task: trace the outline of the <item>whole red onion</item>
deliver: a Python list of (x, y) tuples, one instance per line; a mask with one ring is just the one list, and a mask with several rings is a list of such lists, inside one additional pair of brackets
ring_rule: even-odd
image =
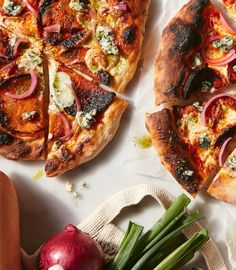
[(53, 236), (46, 241), (43, 245), (40, 251), (39, 260), (39, 268), (42, 270), (47, 270), (51, 267), (55, 265), (61, 266), (65, 270), (102, 270), (104, 263), (104, 257), (103, 252), (99, 244), (94, 240), (87, 234), (83, 232), (73, 225), (70, 224), (66, 226), (65, 230)]

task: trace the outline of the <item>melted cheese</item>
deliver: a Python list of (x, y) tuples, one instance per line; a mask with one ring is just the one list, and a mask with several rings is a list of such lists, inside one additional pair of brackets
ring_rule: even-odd
[(58, 111), (58, 107), (62, 109), (62, 110), (67, 107), (69, 107), (74, 104), (75, 100), (75, 98), (73, 92), (71, 91), (72, 87), (72, 82), (69, 75), (63, 72), (57, 72), (59, 64), (55, 61), (51, 60), (50, 63), (49, 81), (50, 91), (50, 99), (49, 110), (52, 111)]
[(42, 67), (41, 65), (42, 61), (41, 54), (40, 50), (36, 47), (32, 48), (30, 48), (26, 50), (22, 56), (20, 58), (17, 63), (20, 68), (24, 68), (25, 70), (29, 71), (33, 69), (33, 70), (37, 70), (38, 72), (42, 73)]

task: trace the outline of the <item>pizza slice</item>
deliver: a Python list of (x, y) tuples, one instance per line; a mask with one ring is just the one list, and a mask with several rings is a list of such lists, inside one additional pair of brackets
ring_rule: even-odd
[[(44, 108), (45, 106), (45, 86), (43, 70), (43, 66), (42, 51), (37, 47), (33, 47), (29, 40), (14, 40), (18, 45), (8, 43), (5, 39), (7, 48), (6, 51), (1, 51), (3, 60), (9, 62), (5, 65), (1, 66), (0, 73), (0, 154), (10, 159), (28, 160), (45, 159), (45, 148), (44, 146), (46, 125)], [(13, 51), (13, 53), (8, 54), (7, 51)], [(4, 41), (1, 39), (0, 44)]]
[(0, 0), (0, 24), (8, 30), (21, 37), (33, 38), (39, 41), (40, 37), (40, 31), (38, 25), (38, 18), (39, 20), (38, 11), (38, 6), (37, 1), (33, 0)]
[(110, 87), (119, 92), (123, 92), (127, 84), (134, 75), (140, 56), (145, 24), (150, 0), (140, 1), (99, 1), (82, 1), (76, 0), (66, 1), (62, 0), (52, 2), (45, 0), (40, 4), (40, 12), (44, 33), (44, 41), (46, 45), (47, 54), (51, 57), (69, 66), (74, 69), (87, 75), (97, 82)]
[(222, 2), (226, 8), (231, 14), (236, 15), (236, 1), (234, 0), (222, 0)]
[(236, 127), (236, 97), (229, 94), (220, 94), (203, 103), (197, 102), (190, 105), (174, 107), (173, 110), (169, 109), (165, 109), (159, 112), (152, 114), (147, 114), (146, 121), (147, 128), (154, 146), (159, 154), (162, 162), (180, 184), (192, 195), (196, 195), (208, 182), (214, 175), (219, 166), (223, 161), (223, 150), (225, 150), (228, 139), (235, 133)]
[(116, 132), (122, 115), (127, 106), (127, 102), (123, 101), (116, 97), (115, 93), (106, 91), (97, 85), (87, 80), (71, 69), (50, 58), (49, 65), (50, 96), (49, 113), (48, 155), (45, 168), (47, 176), (54, 176), (59, 175), (92, 159), (101, 151), (112, 138)]
[(234, 150), (228, 158), (226, 162), (225, 162), (223, 166), (217, 174), (216, 176), (207, 190), (208, 194), (216, 198), (227, 202), (236, 204), (236, 150)]
[(200, 96), (204, 93), (211, 93), (230, 85), (235, 84), (236, 72), (236, 35), (226, 22), (221, 13), (207, 0), (191, 0), (181, 9), (168, 25), (163, 32), (160, 48), (155, 59), (154, 71), (155, 96), (157, 105), (167, 102), (174, 102), (177, 100), (187, 99), (195, 94)]

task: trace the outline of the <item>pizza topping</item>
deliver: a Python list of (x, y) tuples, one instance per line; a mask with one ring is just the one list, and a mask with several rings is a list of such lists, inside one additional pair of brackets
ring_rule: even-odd
[(199, 145), (204, 149), (206, 150), (210, 148), (211, 144), (211, 140), (208, 134), (203, 136), (201, 137), (200, 137), (199, 141)]
[(41, 16), (44, 14), (51, 5), (53, 1), (54, 0), (44, 0), (41, 6), (40, 5), (40, 10), (39, 11)]
[(199, 103), (201, 102), (195, 102), (194, 101), (193, 106), (197, 108), (199, 112), (200, 110), (200, 113), (203, 109), (203, 106)]
[(69, 75), (64, 72), (56, 72), (54, 75), (54, 79), (51, 86), (51, 92), (53, 100), (54, 100), (59, 107), (63, 109), (67, 107), (69, 107), (73, 105), (75, 101), (75, 98), (70, 86), (72, 85), (72, 83)]
[(23, 99), (28, 97), (32, 95), (34, 92), (36, 88), (38, 83), (38, 79), (37, 76), (33, 70), (30, 71), (31, 80), (31, 84), (28, 90), (21, 94), (17, 95), (18, 94), (13, 94), (9, 92), (6, 92), (5, 95), (11, 98), (16, 99)]
[(99, 72), (100, 82), (100, 83), (104, 85), (109, 86), (110, 82), (110, 75), (106, 70), (102, 70)]
[(22, 118), (24, 121), (28, 121), (32, 120), (37, 116), (38, 112), (39, 111), (33, 111), (29, 112), (25, 112), (22, 114)]
[(212, 43), (216, 41), (217, 41), (221, 40), (221, 36), (217, 35), (216, 36), (212, 36), (207, 38), (204, 42), (201, 52), (201, 55), (204, 61), (205, 62), (212, 65), (219, 66), (225, 65), (229, 63), (235, 59), (236, 58), (236, 54), (234, 49), (232, 49), (224, 56), (220, 58), (216, 59), (212, 59), (208, 57), (206, 51), (207, 51), (207, 47)]
[(236, 170), (236, 155), (234, 155), (228, 160), (227, 164), (227, 168), (228, 167), (232, 170)]
[(110, 70), (111, 75), (113, 76), (122, 74), (122, 72), (126, 69), (127, 65), (127, 62), (125, 58), (121, 57), (120, 57), (119, 61), (115, 67)]
[(236, 66), (235, 64), (232, 68), (235, 73), (236, 73)]
[(8, 14), (14, 16), (16, 16), (20, 14), (23, 8), (22, 6), (13, 1), (9, 0), (4, 0), (3, 7), (3, 11)]
[(124, 3), (122, 2), (117, 5), (113, 7), (116, 8), (114, 9), (125, 11), (128, 9), (127, 5)]
[(125, 43), (132, 44), (135, 39), (136, 29), (137, 28), (133, 26), (129, 26), (131, 27), (128, 27), (123, 30), (122, 37)]
[(225, 151), (226, 147), (228, 144), (232, 139), (232, 137), (229, 137), (223, 144), (220, 150), (219, 157), (219, 166), (222, 167), (223, 165), (223, 155)]
[(41, 54), (40, 50), (36, 47), (28, 49), (27, 49), (20, 59), (20, 63), (17, 65), (21, 68), (25, 68), (27, 70), (34, 70), (39, 67), (39, 66), (42, 62)]
[(90, 35), (90, 31), (89, 31), (85, 29), (83, 30), (77, 34), (73, 36), (68, 39), (64, 40), (61, 44), (64, 48), (72, 48), (79, 45), (82, 42)]
[(66, 141), (68, 140), (73, 136), (74, 132), (74, 125), (71, 129), (70, 126), (70, 125), (65, 115), (61, 112), (58, 113), (58, 114), (62, 120), (63, 124), (64, 132), (64, 136), (60, 137), (59, 139), (62, 141)]
[(101, 112), (103, 111), (111, 104), (114, 99), (116, 95), (114, 92), (105, 91), (100, 89), (99, 90), (95, 90), (90, 93), (82, 92), (78, 92), (79, 97), (82, 107), (82, 111), (88, 113), (90, 113), (94, 108), (97, 112)]
[(96, 28), (96, 37), (101, 47), (105, 54), (107, 54), (118, 55), (119, 53), (118, 47), (115, 45), (114, 36), (112, 30), (105, 26), (100, 24), (98, 24)]
[(90, 2), (87, 0), (71, 0), (69, 6), (71, 9), (82, 12), (84, 11), (88, 11), (87, 6), (87, 4)]
[(36, 18), (38, 17), (38, 13), (36, 9), (30, 4), (28, 0), (23, 0), (23, 1), (28, 9), (31, 11)]
[(45, 32), (46, 31), (48, 33), (59, 33), (61, 29), (61, 27), (59, 23), (51, 25), (50, 25), (43, 28)]
[(194, 56), (193, 63), (193, 68), (195, 68), (202, 65), (203, 62), (201, 57), (200, 53), (198, 53)]
[(51, 149), (52, 152), (56, 152), (60, 147), (63, 143), (59, 140), (58, 140), (54, 142)]
[(233, 27), (231, 27), (223, 16), (224, 15), (220, 14), (220, 20), (223, 25), (228, 32), (233, 35), (236, 35), (236, 31), (231, 28)]
[(230, 94), (219, 94), (215, 96), (210, 99), (205, 105), (203, 109), (201, 117), (202, 117), (202, 121), (204, 125), (207, 125), (207, 115), (209, 112), (209, 111), (214, 103), (219, 99), (224, 98), (230, 98), (236, 101), (236, 97)]
[(86, 54), (85, 59), (85, 61), (89, 69), (94, 73), (99, 71), (105, 68), (106, 68), (107, 64), (106, 57), (103, 52), (99, 49), (89, 49)]
[(96, 109), (95, 109), (91, 110), (91, 111), (87, 113), (82, 111), (77, 112), (76, 117), (77, 122), (80, 127), (83, 128), (90, 128), (92, 124), (93, 123), (97, 120), (94, 117), (97, 113)]
[(14, 42), (13, 52), (13, 56), (16, 56), (18, 52), (18, 49), (21, 43), (27, 43), (30, 41), (26, 38), (20, 38), (16, 40), (15, 39), (16, 38), (11, 39), (12, 44)]
[(229, 52), (234, 46), (234, 41), (232, 37), (226, 36), (219, 40), (217, 40), (212, 43), (214, 48), (220, 49), (221, 50), (225, 52)]
[(207, 67), (205, 68), (193, 70), (184, 86), (183, 93), (183, 97), (184, 99), (188, 98), (190, 93), (192, 92), (200, 89), (204, 91), (209, 90), (209, 86), (212, 87), (212, 81), (214, 80), (215, 74), (214, 70), (213, 70), (210, 68)]
[(14, 141), (14, 137), (9, 134), (2, 131), (0, 131), (0, 145), (8, 144)]
[(201, 92), (209, 92), (213, 85), (213, 83), (209, 81), (204, 81), (202, 82), (201, 83)]

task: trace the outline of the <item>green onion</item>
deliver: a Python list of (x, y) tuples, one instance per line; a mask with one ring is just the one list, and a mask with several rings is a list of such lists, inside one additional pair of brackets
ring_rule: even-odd
[(152, 228), (148, 231), (139, 239), (136, 250), (136, 254), (138, 254), (143, 251), (143, 250), (152, 240), (154, 238), (177, 216), (183, 211), (191, 201), (185, 194), (183, 194), (178, 197), (166, 211), (160, 220), (157, 221)]
[(190, 260), (196, 251), (209, 239), (207, 230), (204, 229), (197, 233), (190, 238), (187, 242), (183, 244), (168, 256), (157, 266), (153, 269), (156, 270), (170, 270), (176, 267), (177, 269)]
[(143, 230), (143, 227), (136, 224), (130, 221), (125, 235), (122, 241), (117, 254), (111, 264), (109, 264), (107, 270), (120, 270), (124, 269), (130, 258), (130, 255), (136, 247), (137, 241), (139, 238)]
[(138, 270), (143, 269), (143, 266), (152, 258), (158, 254), (158, 253), (163, 245), (172, 238), (178, 234), (185, 228), (196, 221), (198, 219), (199, 215), (199, 211), (197, 210), (196, 209), (193, 213), (184, 220), (183, 224), (169, 234), (167, 235), (158, 242), (142, 255), (141, 259), (137, 261), (137, 263), (133, 266), (132, 270)]

